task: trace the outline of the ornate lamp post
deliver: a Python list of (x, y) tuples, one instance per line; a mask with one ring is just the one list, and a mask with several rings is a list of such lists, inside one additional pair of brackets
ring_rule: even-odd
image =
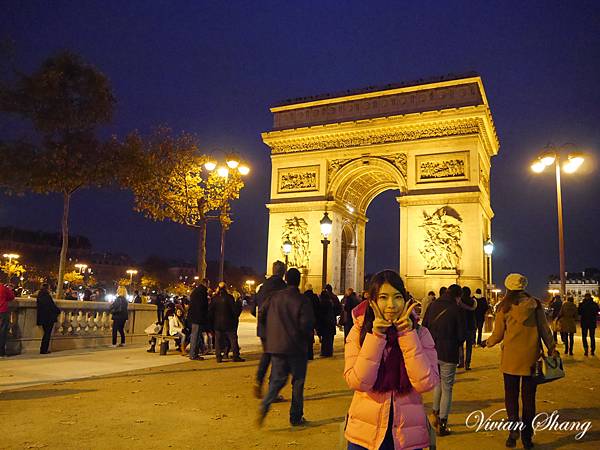
[(323, 240), (321, 241), (323, 245), (323, 256), (322, 279), (322, 289), (324, 289), (327, 282), (327, 248), (330, 242), (327, 237), (331, 234), (332, 228), (332, 221), (329, 217), (327, 212), (325, 212), (323, 217), (320, 222), (321, 232), (323, 236)]
[[(219, 164), (215, 159), (210, 159), (204, 164), (204, 168), (209, 172), (216, 170), (218, 175), (227, 181), (231, 170), (236, 170), (242, 176), (248, 175), (250, 171), (250, 167), (244, 162), (240, 161), (236, 154), (232, 153), (225, 156), (225, 164)], [(224, 275), (224, 265), (225, 237), (226, 229), (222, 224), (221, 229), (220, 256), (219, 267), (219, 281), (223, 281)]]
[(585, 160), (579, 152), (568, 152), (566, 161), (561, 161), (560, 151), (565, 150), (572, 147), (572, 144), (565, 144), (559, 147), (549, 145), (537, 158), (531, 165), (531, 169), (536, 173), (540, 173), (544, 171), (546, 167), (555, 166), (557, 200), (558, 231), (559, 249), (560, 289), (561, 297), (564, 299), (566, 292), (566, 269), (564, 240), (561, 181), (561, 167), (564, 172), (568, 174), (575, 173)]
[(130, 275), (130, 285), (132, 289), (133, 287), (133, 276), (137, 274), (138, 272), (137, 270), (133, 269), (129, 269), (125, 272)]
[(78, 270), (79, 275), (80, 274), (83, 274), (83, 272), (88, 266), (86, 265), (88, 264), (78, 263), (74, 265)]
[(484, 243), (483, 248), (484, 253), (486, 256), (486, 265), (487, 279), (487, 283), (486, 290), (492, 283), (491, 260), (494, 249), (494, 245), (492, 241), (488, 238)]
[(291, 252), (293, 244), (292, 243), (289, 239), (290, 238), (286, 238), (282, 245), (282, 250), (284, 254), (285, 258), (285, 267), (287, 272), (288, 266), (288, 259), (289, 255)]

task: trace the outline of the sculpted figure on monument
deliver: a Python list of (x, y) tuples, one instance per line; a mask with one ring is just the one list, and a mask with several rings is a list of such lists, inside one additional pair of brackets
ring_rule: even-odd
[(424, 247), (419, 250), (426, 262), (426, 266), (427, 270), (449, 270), (456, 269), (460, 261), (462, 254), (462, 248), (460, 244), (460, 240), (462, 233), (461, 227), (462, 219), (458, 213), (453, 209), (449, 207), (442, 207), (430, 214), (423, 210), (424, 219), (420, 227), (424, 228), (425, 234)]
[(281, 236), (282, 242), (287, 239), (292, 243), (292, 250), (288, 257), (288, 263), (289, 267), (304, 268), (308, 267), (309, 257), (309, 235), (307, 222), (302, 218), (294, 217), (286, 219)]

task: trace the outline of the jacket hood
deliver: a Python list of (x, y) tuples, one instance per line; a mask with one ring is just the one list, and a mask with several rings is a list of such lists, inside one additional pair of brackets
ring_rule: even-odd
[(523, 323), (533, 315), (534, 315), (538, 304), (537, 300), (526, 293), (521, 293), (516, 304), (511, 305), (511, 315), (516, 318), (519, 323)]

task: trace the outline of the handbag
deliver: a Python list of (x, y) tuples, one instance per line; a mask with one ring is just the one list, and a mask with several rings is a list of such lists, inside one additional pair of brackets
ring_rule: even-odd
[(161, 330), (161, 326), (157, 323), (153, 323), (147, 327), (144, 331), (147, 334), (159, 334)]
[[(543, 344), (541, 337), (540, 325), (537, 316), (537, 308), (536, 310), (536, 324), (538, 331), (538, 337), (541, 350), (540, 358), (537, 360), (534, 369), (534, 378), (537, 384), (544, 384), (565, 377), (565, 373), (562, 360), (559, 354), (545, 356)], [(540, 308), (539, 302), (537, 307)]]

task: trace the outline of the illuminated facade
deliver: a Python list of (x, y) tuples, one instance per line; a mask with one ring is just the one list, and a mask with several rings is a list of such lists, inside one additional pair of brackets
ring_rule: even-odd
[(389, 233), (400, 233), (400, 272), (410, 291), (419, 299), (429, 290), (458, 281), (474, 289), (486, 285), (491, 267), (483, 251), (483, 244), (491, 235), (490, 177), (491, 159), (498, 151), (499, 144), (481, 79), (477, 76), (467, 76), (422, 84), (410, 84), (378, 90), (294, 101), (270, 108), (274, 118), (273, 130), (262, 134), (263, 141), (271, 148), (272, 167), (267, 271), (275, 259), (283, 260), (282, 243), (288, 236), (294, 247), (290, 258), (303, 272), (303, 283), (310, 282), (317, 290), (321, 285), (323, 258), (319, 222), (326, 211), (333, 222), (327, 261), (327, 279), (338, 293), (348, 286), (361, 290), (364, 271), (366, 212), (371, 200), (386, 190), (397, 190), (401, 224)]

